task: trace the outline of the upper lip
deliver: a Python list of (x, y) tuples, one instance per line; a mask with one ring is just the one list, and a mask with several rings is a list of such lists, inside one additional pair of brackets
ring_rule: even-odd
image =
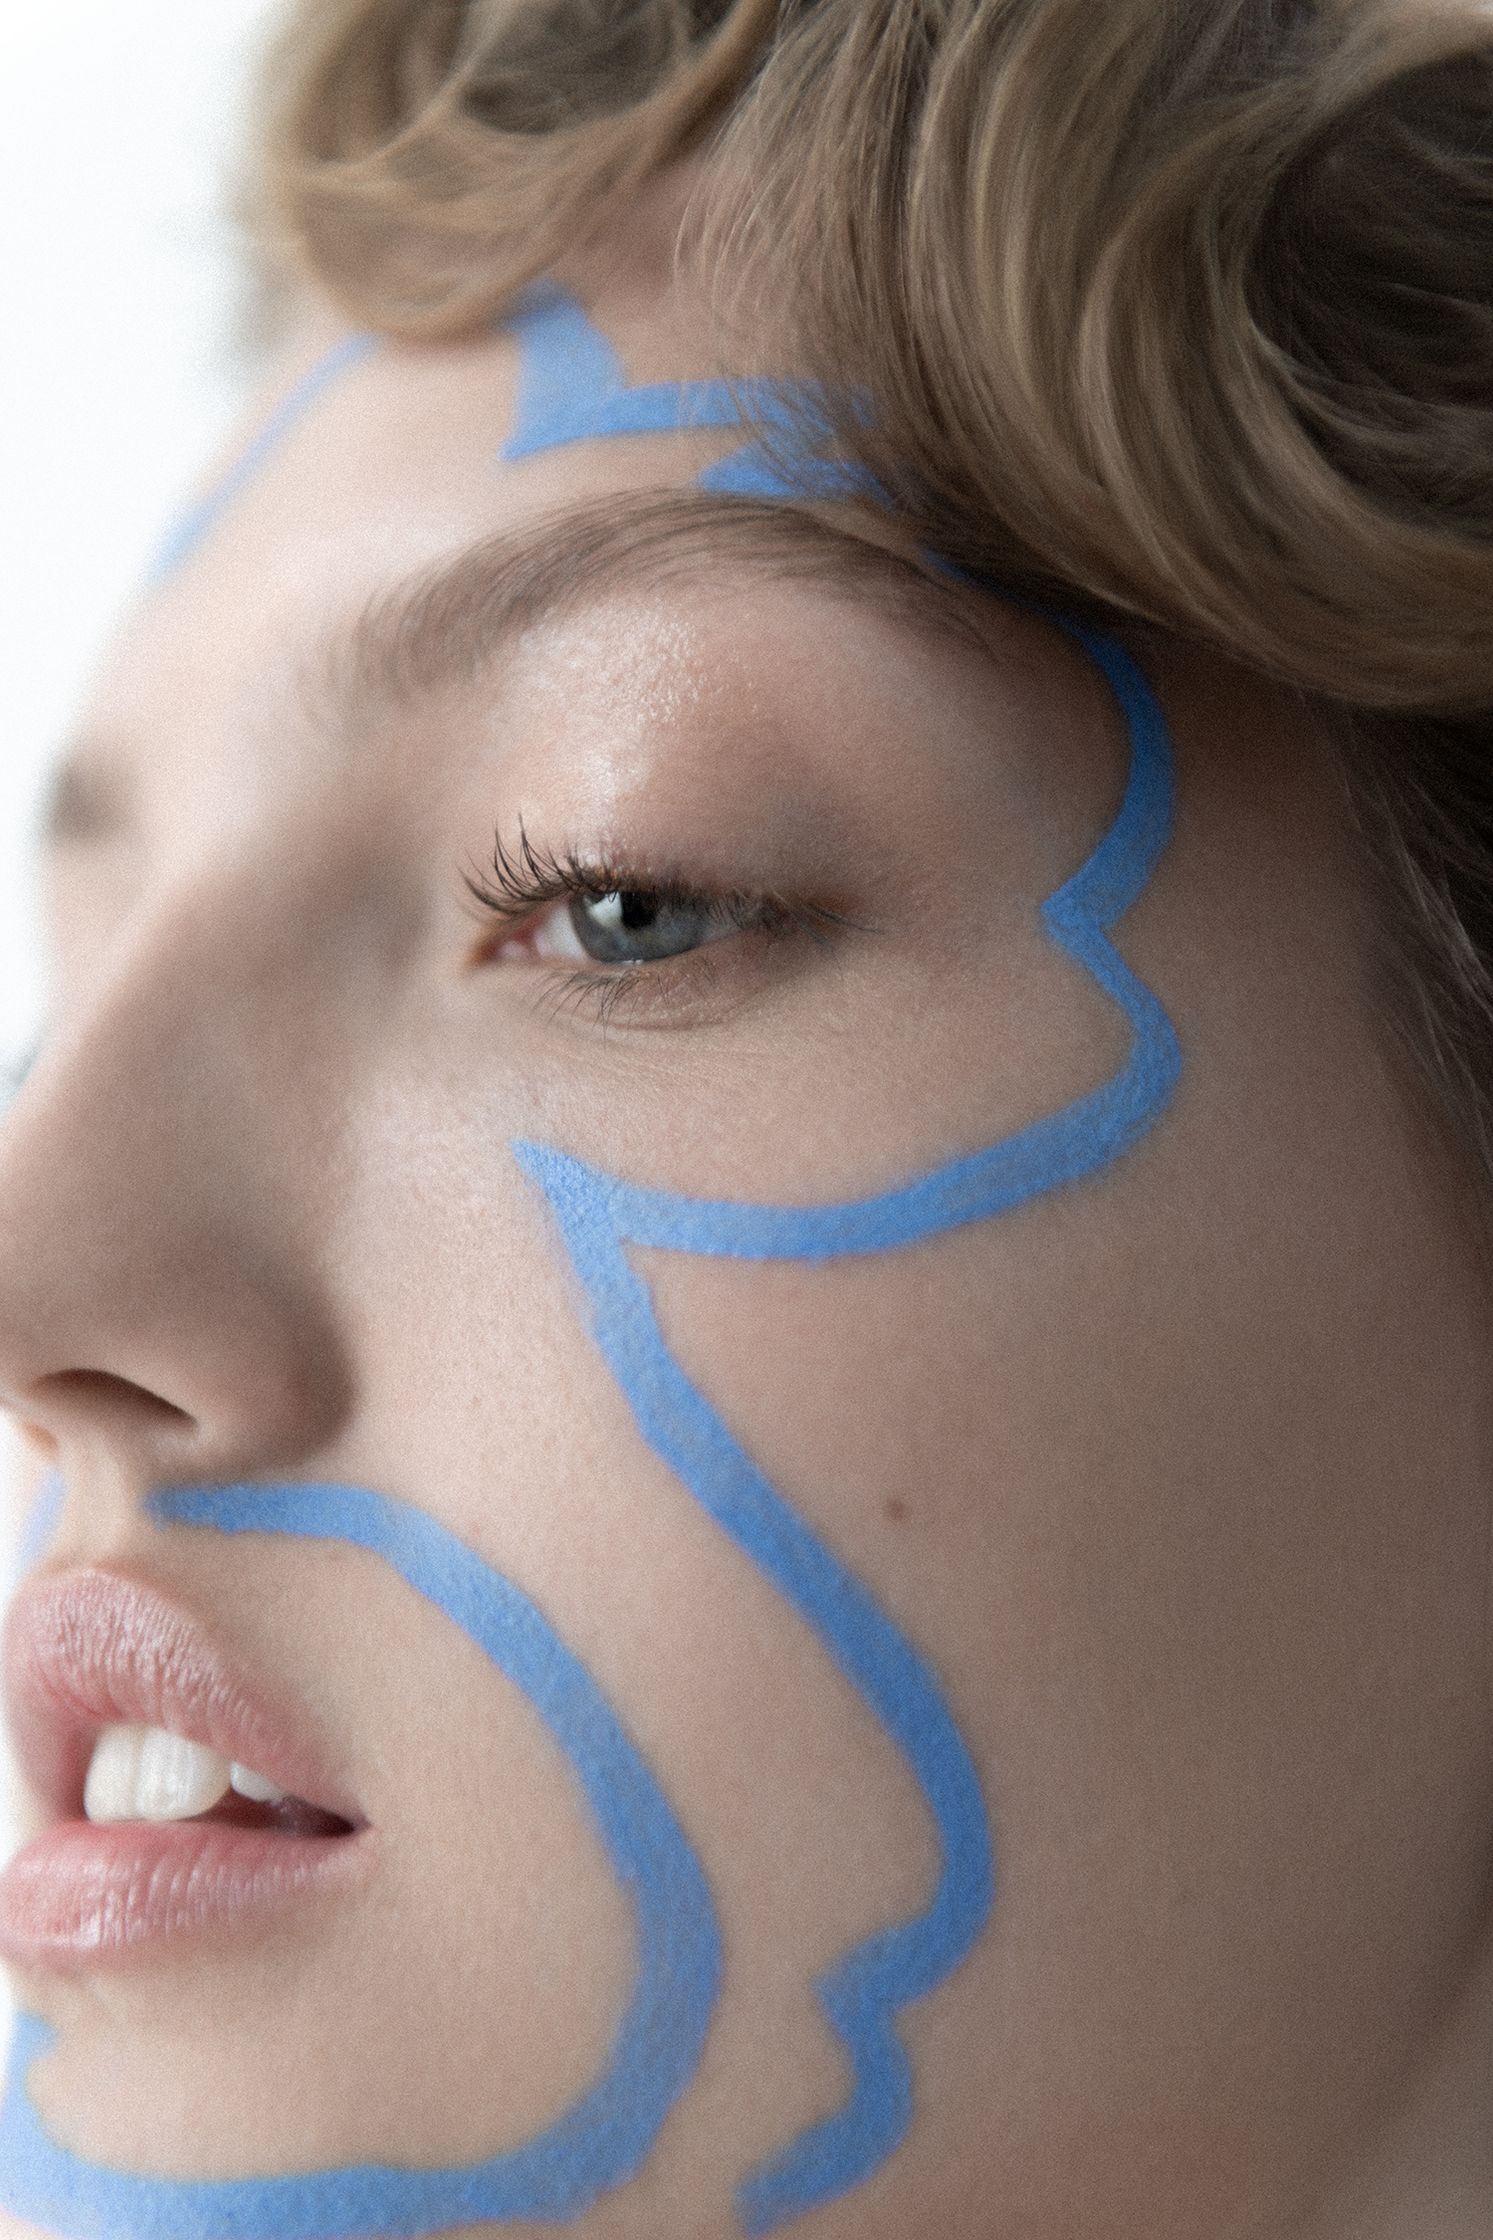
[(261, 1774), (295, 1796), (359, 1827), (363, 1818), (339, 1781), (317, 1758), (309, 1739), (238, 1670), (196, 1618), (153, 1588), (100, 1567), (38, 1575), (21, 1587), (6, 1621), (3, 1658), (7, 1717), (21, 1775), (52, 1823), (82, 1819), (84, 1781), (95, 1742), (106, 1727), (122, 1724), (163, 1728)]

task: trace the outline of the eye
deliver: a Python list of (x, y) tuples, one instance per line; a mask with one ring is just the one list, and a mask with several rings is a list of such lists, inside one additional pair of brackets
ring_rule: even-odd
[[(554, 853), (536, 846), (521, 826), (516, 847), (497, 836), (489, 869), (466, 868), (462, 883), (491, 929), (470, 959), (475, 964), (527, 963), (552, 969), (538, 976), (543, 996), (557, 1010), (655, 1024), (698, 1022), (768, 983), (771, 952), (789, 969), (803, 942), (824, 952), (845, 932), (870, 930), (822, 902), (779, 895), (766, 886), (714, 891), (696, 885), (688, 875), (669, 877), (605, 854)], [(695, 955), (708, 949), (721, 954), (709, 967)]]
[(641, 965), (682, 955), (741, 930), (741, 915), (718, 902), (652, 890), (620, 888), (606, 893), (577, 893), (557, 901), (534, 926), (530, 936), (531, 954), (544, 959), (612, 965)]

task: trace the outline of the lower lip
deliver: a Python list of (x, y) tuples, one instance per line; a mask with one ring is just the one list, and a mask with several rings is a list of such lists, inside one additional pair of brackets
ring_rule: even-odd
[(62, 1824), (25, 1846), (0, 1876), (0, 1956), (13, 1967), (63, 1970), (122, 1962), (179, 1939), (236, 1927), (348, 1887), (363, 1868), (365, 1845), (360, 1836), (300, 1837), (212, 1823), (98, 1825), (80, 1821)]

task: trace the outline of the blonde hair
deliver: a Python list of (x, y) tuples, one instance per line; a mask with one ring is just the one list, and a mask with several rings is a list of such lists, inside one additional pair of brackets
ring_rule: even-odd
[(838, 441), (869, 467), (924, 539), (967, 567), (1202, 640), (1311, 696), (1338, 727), (1353, 800), (1392, 904), (1395, 1021), (1487, 1171), (1493, 1167), (1493, 11), (1449, 0), (299, 0), (268, 75), (258, 210), (269, 237), (362, 323), (423, 338), (472, 330), (580, 241), (603, 209), (706, 140), (703, 239), (739, 306), (783, 305), (780, 356), (839, 396)]

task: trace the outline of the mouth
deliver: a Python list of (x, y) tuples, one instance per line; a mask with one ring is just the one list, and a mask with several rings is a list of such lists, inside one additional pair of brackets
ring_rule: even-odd
[(229, 1931), (278, 1908), (347, 1887), (366, 1864), (368, 1826), (344, 1785), (320, 1763), (299, 1722), (265, 1701), (187, 1612), (139, 1582), (93, 1567), (35, 1579), (20, 1591), (7, 1622), (3, 1659), (7, 1714), (19, 1769), (44, 1825), (0, 1876), (0, 1956), (13, 1967), (64, 1970), (121, 1962), (186, 1936)]

